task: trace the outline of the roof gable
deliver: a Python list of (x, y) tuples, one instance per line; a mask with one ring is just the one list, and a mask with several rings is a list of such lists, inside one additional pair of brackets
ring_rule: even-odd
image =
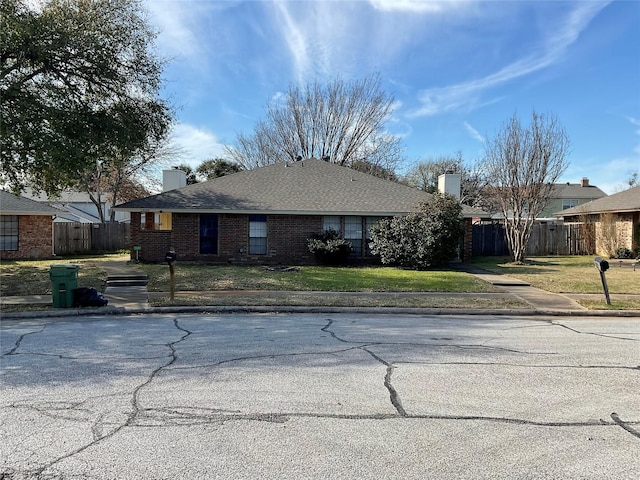
[(415, 211), (418, 204), (427, 200), (431, 194), (365, 173), (320, 160), (309, 159), (291, 163), (278, 163), (255, 169), (240, 172), (119, 205), (116, 210), (136, 211), (155, 210), (179, 212), (305, 214), (377, 215), (381, 216), (403, 214)]
[(22, 196), (18, 196), (6, 191), (0, 190), (0, 212), (4, 215), (54, 215), (62, 213), (62, 211)]

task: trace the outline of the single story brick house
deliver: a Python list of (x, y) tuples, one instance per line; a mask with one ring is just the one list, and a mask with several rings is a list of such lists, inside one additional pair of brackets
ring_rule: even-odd
[(53, 220), (55, 216), (64, 212), (60, 210), (21, 196), (17, 196), (9, 192), (0, 190), (0, 259), (49, 258), (53, 256)]
[(633, 252), (640, 248), (640, 185), (627, 190), (568, 209), (556, 213), (557, 216), (562, 216), (565, 223), (589, 223), (595, 225), (595, 247), (597, 253), (608, 257), (618, 248), (627, 248)]
[[(330, 228), (340, 231), (353, 245), (351, 260), (355, 263), (374, 259), (367, 248), (368, 228), (382, 218), (405, 214), (414, 211), (430, 194), (413, 188), (321, 160), (308, 159), (291, 163), (278, 163), (221, 177), (205, 182), (186, 186), (119, 205), (113, 209), (131, 213), (131, 246), (141, 248), (137, 253), (142, 261), (164, 262), (165, 253), (173, 247), (179, 260), (213, 263), (284, 264), (315, 264), (317, 259), (307, 250), (307, 240), (314, 233), (319, 233)], [(464, 206), (463, 213), (468, 225), (463, 258), (471, 258), (471, 220), (484, 212)], [(132, 259), (137, 256), (132, 249)]]

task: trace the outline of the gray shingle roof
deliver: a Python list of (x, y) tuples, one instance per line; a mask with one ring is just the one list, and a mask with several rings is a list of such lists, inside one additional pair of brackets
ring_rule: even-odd
[(640, 185), (621, 192), (605, 197), (556, 213), (559, 216), (569, 216), (598, 213), (629, 212), (640, 211)]
[(58, 209), (49, 206), (22, 196), (17, 196), (9, 192), (0, 190), (0, 213), (6, 215), (54, 215), (62, 213), (62, 211)]
[[(236, 213), (256, 213), (318, 215), (376, 215), (383, 216), (403, 214), (415, 211), (418, 204), (425, 201), (430, 195), (426, 192), (321, 160), (309, 159), (292, 163), (279, 163), (222, 177), (118, 205), (115, 209), (127, 211), (149, 211), (215, 213), (231, 212)], [(484, 212), (466, 207), (462, 210), (465, 217), (478, 216)]]
[(575, 184), (567, 183), (565, 184), (554, 184), (550, 197), (556, 199), (590, 199), (592, 200), (607, 196), (607, 194), (597, 187), (592, 185), (583, 186), (580, 184)]

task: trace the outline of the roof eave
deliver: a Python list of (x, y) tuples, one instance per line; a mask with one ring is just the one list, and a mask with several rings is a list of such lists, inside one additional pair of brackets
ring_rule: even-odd
[(52, 217), (66, 212), (61, 211), (55, 212), (41, 212), (25, 211), (19, 210), (13, 211), (1, 210), (0, 213), (2, 215), (6, 215), (29, 216), (50, 216)]

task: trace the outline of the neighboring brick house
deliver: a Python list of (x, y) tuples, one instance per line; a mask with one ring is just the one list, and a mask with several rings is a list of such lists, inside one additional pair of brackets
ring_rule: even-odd
[(45, 258), (53, 257), (53, 218), (62, 211), (42, 204), (33, 200), (0, 190), (0, 259)]
[[(357, 263), (371, 257), (367, 247), (367, 234), (369, 227), (380, 219), (410, 213), (431, 195), (423, 191), (320, 160), (310, 159), (291, 163), (279, 163), (233, 174), (118, 205), (115, 210), (131, 212), (131, 246), (140, 246), (139, 256), (142, 260), (154, 262), (163, 261), (166, 252), (173, 246), (180, 260), (214, 263), (291, 264), (314, 264), (317, 259), (307, 251), (307, 239), (313, 234), (331, 228), (339, 231), (353, 244), (352, 261)], [(464, 258), (469, 260), (471, 249), (471, 219), (483, 213), (465, 206), (462, 211), (468, 224)]]
[(618, 248), (627, 248), (633, 252), (640, 248), (640, 185), (627, 190), (568, 209), (554, 213), (564, 218), (564, 223), (590, 223), (595, 224), (595, 248), (598, 253), (605, 256), (610, 256)]

